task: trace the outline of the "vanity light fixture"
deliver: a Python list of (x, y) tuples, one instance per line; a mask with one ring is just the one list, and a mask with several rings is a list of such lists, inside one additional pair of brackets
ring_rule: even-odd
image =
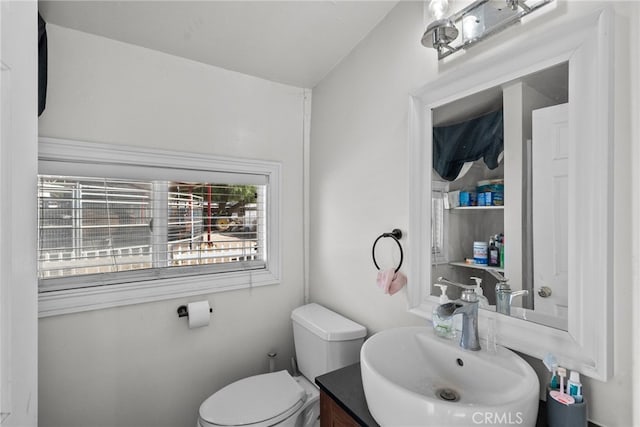
[(509, 26), (518, 22), (525, 16), (543, 6), (552, 2), (554, 0), (476, 0), (462, 9), (448, 16), (449, 0), (427, 0), (426, 7), (433, 21), (429, 23), (423, 36), (421, 42), (423, 46), (436, 49), (438, 53), (438, 60), (442, 59), (462, 49), (466, 49), (487, 37), (501, 31)]
[(447, 49), (450, 43), (454, 41), (458, 37), (459, 31), (451, 19), (446, 17), (449, 9), (449, 0), (428, 0), (428, 13), (434, 20), (428, 25), (425, 33), (422, 39), (422, 44), (426, 47), (436, 48), (439, 52), (443, 49)]

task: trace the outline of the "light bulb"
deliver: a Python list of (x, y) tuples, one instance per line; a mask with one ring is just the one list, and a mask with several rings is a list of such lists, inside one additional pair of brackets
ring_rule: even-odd
[(449, 8), (449, 0), (430, 0), (429, 2), (428, 9), (431, 15), (437, 20), (445, 18)]

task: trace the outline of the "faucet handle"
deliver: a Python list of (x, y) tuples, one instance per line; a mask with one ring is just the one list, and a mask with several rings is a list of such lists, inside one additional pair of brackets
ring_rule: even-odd
[(504, 282), (504, 283), (508, 282), (509, 279), (507, 278), (497, 270), (491, 268), (487, 268), (486, 271), (489, 273), (500, 282)]
[(446, 283), (447, 285), (451, 285), (456, 286), (464, 290), (471, 290), (475, 291), (476, 285), (467, 285), (456, 282), (453, 282), (441, 276), (438, 279), (439, 282)]

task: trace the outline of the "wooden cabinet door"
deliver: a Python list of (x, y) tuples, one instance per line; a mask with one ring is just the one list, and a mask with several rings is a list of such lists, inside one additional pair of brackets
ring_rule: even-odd
[(323, 392), (320, 392), (320, 427), (357, 427), (361, 424), (357, 422), (333, 400), (330, 396)]

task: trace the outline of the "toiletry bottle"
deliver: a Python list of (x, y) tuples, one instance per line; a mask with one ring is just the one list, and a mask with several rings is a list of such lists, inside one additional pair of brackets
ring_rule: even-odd
[(556, 401), (565, 405), (571, 405), (575, 403), (575, 399), (564, 391), (565, 389), (564, 385), (565, 385), (564, 379), (566, 378), (566, 368), (558, 367), (557, 369), (557, 373), (560, 379), (560, 383), (559, 390), (549, 390), (549, 396), (556, 400)]
[(576, 371), (571, 371), (569, 379), (567, 383), (567, 391), (569, 395), (573, 397), (576, 403), (581, 403), (583, 399), (582, 392), (582, 385), (580, 381), (580, 374)]
[[(450, 339), (454, 338), (455, 334), (453, 323), (453, 317), (443, 318), (438, 315), (438, 305), (433, 310), (432, 316), (432, 320), (435, 333), (439, 336)], [(441, 294), (439, 298), (439, 305), (445, 304), (450, 302), (450, 301), (446, 294), (447, 285), (438, 284), (434, 284), (434, 286), (439, 287), (441, 291)]]
[(479, 302), (479, 308), (489, 309), (489, 302), (487, 298), (483, 294), (483, 290), (481, 286), (482, 282), (482, 279), (478, 277), (473, 277), (472, 275), (471, 279), (475, 281), (476, 285), (475, 292), (478, 298)]
[(549, 387), (551, 390), (555, 390), (559, 389), (559, 382), (558, 378), (557, 371), (558, 364), (555, 356), (551, 353), (547, 353), (543, 358), (543, 362), (546, 367), (551, 374), (551, 377)]
[(499, 254), (500, 260), (500, 268), (505, 268), (505, 256), (504, 258), (505, 250), (505, 239), (503, 235), (502, 238), (500, 252), (500, 256)]
[(559, 378), (557, 372), (557, 364), (553, 366), (552, 367), (552, 376), (550, 382), (550, 388), (553, 390), (558, 390), (560, 386), (559, 383)]
[(500, 251), (498, 247), (496, 245), (495, 241), (493, 237), (491, 237), (490, 240), (488, 252), (488, 265), (496, 267), (500, 266)]
[(474, 241), (473, 246), (474, 264), (487, 266), (488, 262), (488, 243), (485, 241)]

